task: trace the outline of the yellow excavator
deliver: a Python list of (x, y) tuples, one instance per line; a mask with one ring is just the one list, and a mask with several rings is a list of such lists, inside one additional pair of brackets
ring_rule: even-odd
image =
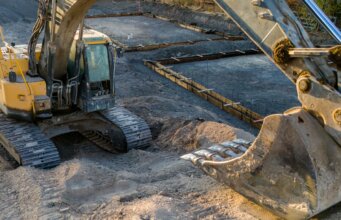
[[(149, 127), (144, 120), (125, 109), (115, 105), (115, 64), (118, 54), (118, 50), (107, 36), (94, 30), (85, 29), (83, 23), (86, 12), (95, 2), (94, 0), (40, 0), (37, 19), (28, 45), (22, 45), (8, 44), (1, 33), (2, 41), (4, 45), (0, 51), (0, 143), (19, 164), (39, 168), (49, 168), (57, 166), (60, 162), (60, 154), (50, 138), (72, 132), (78, 132), (100, 147), (111, 152), (124, 152), (136, 148), (142, 148), (148, 146), (152, 138)], [(43, 43), (39, 46), (38, 41), (43, 32)]]
[(285, 113), (266, 117), (259, 135), (253, 143), (243, 140), (229, 141), (198, 150), (182, 157), (200, 168), (208, 175), (226, 184), (249, 199), (286, 219), (304, 219), (309, 218), (323, 211), (341, 201), (341, 97), (340, 93), (341, 83), (341, 32), (320, 9), (314, 0), (300, 0), (300, 6), (311, 13), (324, 29), (323, 35), (331, 35), (337, 44), (323, 48), (316, 48), (299, 17), (285, 0), (214, 0), (220, 7), (244, 32), (277, 66), (292, 82), (296, 84), (298, 97), (303, 106), (288, 109)]

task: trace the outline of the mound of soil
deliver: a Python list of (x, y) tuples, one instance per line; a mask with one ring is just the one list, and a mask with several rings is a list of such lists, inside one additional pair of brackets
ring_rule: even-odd
[(251, 141), (253, 141), (255, 137), (249, 133), (239, 129), (234, 128), (226, 124), (209, 121), (204, 121), (199, 119), (193, 121), (189, 120), (185, 121), (179, 120), (169, 120), (165, 122), (160, 135), (156, 141), (165, 148), (173, 150), (180, 153), (184, 153), (193, 151), (198, 148), (207, 147), (214, 144), (221, 143), (225, 141), (233, 140), (239, 138)]
[[(230, 127), (209, 122), (191, 121), (180, 123), (170, 122), (178, 126), (177, 131), (171, 135), (176, 126), (170, 129), (163, 128), (167, 135), (160, 135), (156, 143), (148, 150), (133, 150), (126, 154), (114, 155), (100, 150), (86, 141), (75, 143), (74, 138), (69, 136), (69, 144), (64, 140), (63, 145), (77, 145), (78, 150), (74, 159), (64, 162), (56, 168), (51, 170), (39, 170), (23, 167), (10, 171), (0, 172), (0, 219), (55, 219), (59, 218), (74, 219), (168, 219), (214, 219), (221, 218), (254, 219), (256, 215), (264, 214), (264, 210), (253, 207), (252, 210), (259, 210), (257, 214), (241, 211), (241, 207), (253, 206), (253, 204), (226, 187), (203, 174), (189, 163), (180, 159), (178, 154), (171, 149), (180, 149), (181, 142), (184, 142), (186, 150), (200, 142), (196, 138), (213, 141), (222, 140), (224, 135), (234, 136), (238, 134)], [(223, 132), (217, 130), (224, 128)], [(181, 136), (185, 139), (181, 141)]]

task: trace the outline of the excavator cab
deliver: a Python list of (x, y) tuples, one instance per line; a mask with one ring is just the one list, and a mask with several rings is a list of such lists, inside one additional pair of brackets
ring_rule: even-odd
[[(116, 49), (112, 44), (110, 38), (103, 34), (94, 30), (86, 29), (88, 30), (84, 30), (83, 43), (84, 44), (82, 54), (80, 58), (80, 69), (79, 80), (80, 86), (77, 106), (84, 112), (93, 112), (113, 108), (115, 103), (115, 93), (114, 74), (116, 58)], [(76, 66), (76, 52), (78, 33), (77, 34), (70, 53), (68, 68), (68, 73), (74, 73)]]

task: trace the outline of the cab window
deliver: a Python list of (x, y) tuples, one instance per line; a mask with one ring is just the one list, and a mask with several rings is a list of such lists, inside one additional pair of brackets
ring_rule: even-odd
[(87, 59), (88, 65), (89, 81), (92, 82), (97, 82), (106, 81), (110, 80), (110, 76), (108, 50), (106, 46), (106, 45), (101, 44), (103, 45), (89, 45), (86, 50)]

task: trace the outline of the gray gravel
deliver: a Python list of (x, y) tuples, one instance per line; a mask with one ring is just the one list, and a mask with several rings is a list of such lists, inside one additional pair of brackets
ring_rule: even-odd
[(120, 42), (129, 46), (148, 45), (165, 43), (182, 42), (190, 40), (192, 41), (203, 40), (207, 40), (207, 38), (215, 39), (220, 37), (216, 35), (209, 35), (196, 32), (186, 29), (182, 28), (175, 24), (165, 21), (158, 19), (148, 17), (144, 16), (133, 16), (129, 17), (118, 17), (108, 18), (86, 19), (86, 25), (92, 27), (97, 30), (103, 33), (107, 34), (112, 38)]
[(245, 106), (265, 116), (270, 114), (281, 113), (295, 106), (300, 106), (297, 96), (295, 85), (288, 80), (277, 67), (270, 62), (266, 56), (262, 55), (249, 55), (251, 56), (233, 57), (209, 61), (188, 63), (176, 65), (172, 68), (176, 71), (182, 73), (186, 76), (195, 80), (209, 88), (214, 88), (215, 91), (231, 99), (236, 102), (240, 102)]
[(113, 14), (117, 13), (138, 12), (152, 13), (153, 14), (177, 20), (189, 24), (194, 24), (202, 27), (224, 32), (235, 35), (241, 35), (242, 33), (232, 21), (224, 14), (215, 14), (197, 11), (190, 10), (185, 8), (180, 8), (175, 6), (164, 4), (159, 4), (152, 1), (117, 1), (99, 0), (92, 10), (88, 11), (90, 15), (101, 14)]
[(11, 1), (4, 0), (0, 0), (0, 26), (2, 26), (4, 35), (7, 42), (13, 42), (17, 44), (27, 44), (36, 18), (37, 10), (37, 0), (9, 0)]

